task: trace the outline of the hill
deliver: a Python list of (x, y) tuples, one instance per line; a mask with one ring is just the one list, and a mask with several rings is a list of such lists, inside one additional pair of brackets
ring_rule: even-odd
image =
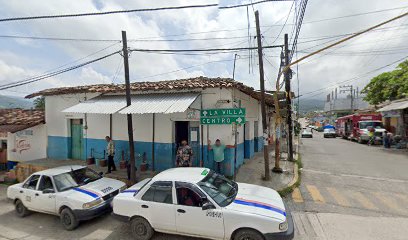
[[(300, 102), (299, 111), (301, 113), (305, 113), (310, 111), (323, 110), (324, 108), (325, 102), (324, 100), (316, 99), (304, 99), (300, 98)], [(296, 104), (296, 99), (295, 102)]]
[(0, 95), (0, 108), (19, 108), (28, 109), (33, 107), (33, 102), (29, 100), (23, 99), (25, 98), (10, 96)]

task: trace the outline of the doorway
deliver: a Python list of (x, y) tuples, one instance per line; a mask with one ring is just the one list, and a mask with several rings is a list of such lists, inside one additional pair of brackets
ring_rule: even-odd
[(71, 124), (70, 122), (71, 128), (71, 158), (74, 159), (83, 159), (82, 152), (83, 154), (83, 120), (81, 119), (71, 119)]

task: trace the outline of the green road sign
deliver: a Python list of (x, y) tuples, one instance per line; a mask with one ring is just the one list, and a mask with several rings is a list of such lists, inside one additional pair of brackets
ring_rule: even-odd
[(226, 124), (244, 124), (246, 120), (245, 117), (207, 117), (201, 117), (200, 122), (201, 120), (201, 124), (205, 125), (209, 125)]
[(212, 117), (227, 117), (232, 116), (241, 117), (245, 117), (246, 113), (246, 109), (244, 108), (230, 108), (228, 109), (204, 109), (200, 111), (200, 116), (205, 118)]

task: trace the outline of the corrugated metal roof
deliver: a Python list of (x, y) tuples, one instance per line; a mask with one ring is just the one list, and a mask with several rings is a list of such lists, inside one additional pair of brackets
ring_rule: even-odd
[(408, 99), (406, 100), (401, 100), (393, 102), (386, 106), (378, 110), (378, 112), (382, 112), (394, 110), (399, 110), (408, 108)]
[(120, 96), (101, 96), (90, 99), (68, 108), (62, 111), (62, 112), (73, 113), (85, 113), (108, 114), (113, 114), (126, 107), (126, 100), (124, 95)]
[(131, 98), (132, 105), (126, 108), (126, 100), (124, 95), (116, 96), (100, 96), (80, 103), (64, 110), (61, 112), (74, 113), (82, 113), (105, 114), (112, 114), (118, 112), (122, 114), (133, 114), (156, 113), (166, 113), (184, 112), (194, 101), (197, 97), (199, 93), (170, 93), (166, 94), (156, 94), (134, 95)]
[(132, 96), (132, 102), (131, 106), (125, 108), (118, 112), (121, 114), (135, 114), (164, 113), (166, 114), (186, 111), (191, 104), (195, 101), (199, 94), (197, 93), (169, 93), (167, 94), (152, 94), (140, 95)]

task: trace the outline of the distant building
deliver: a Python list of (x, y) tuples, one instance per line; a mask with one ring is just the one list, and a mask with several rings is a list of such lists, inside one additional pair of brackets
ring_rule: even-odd
[[(324, 108), (324, 112), (329, 113), (338, 117), (344, 116), (350, 114), (351, 114), (351, 98), (341, 98), (337, 99), (330, 99), (330, 101), (326, 102)], [(365, 101), (364, 101), (362, 97), (358, 97), (360, 98), (354, 98), (353, 101), (353, 112), (359, 110), (361, 110), (369, 108), (369, 103)]]

